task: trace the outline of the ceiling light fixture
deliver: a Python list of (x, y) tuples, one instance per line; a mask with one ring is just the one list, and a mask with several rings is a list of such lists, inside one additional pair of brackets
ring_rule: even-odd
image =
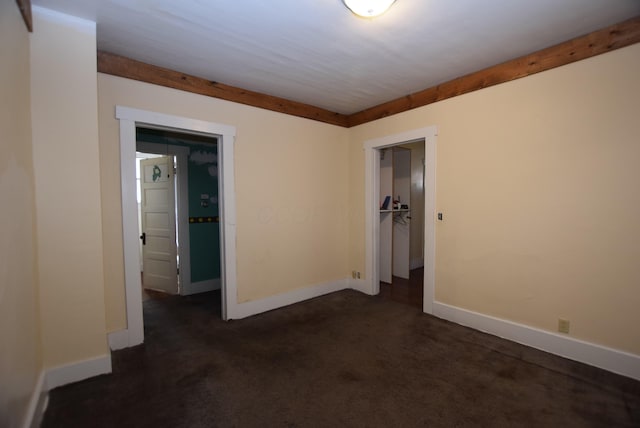
[(396, 0), (343, 0), (344, 5), (351, 10), (356, 15), (367, 18), (372, 18), (381, 15), (387, 11)]

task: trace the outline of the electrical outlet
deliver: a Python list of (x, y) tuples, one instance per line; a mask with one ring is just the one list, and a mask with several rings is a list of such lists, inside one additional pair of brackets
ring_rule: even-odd
[(354, 271), (352, 271), (352, 278), (355, 279), (356, 279), (357, 275), (357, 273), (354, 269)]
[(567, 319), (558, 319), (558, 332), (562, 333), (569, 334), (570, 330), (570, 321)]
[(360, 272), (356, 272), (356, 276), (358, 280), (359, 278), (360, 280), (361, 276)]

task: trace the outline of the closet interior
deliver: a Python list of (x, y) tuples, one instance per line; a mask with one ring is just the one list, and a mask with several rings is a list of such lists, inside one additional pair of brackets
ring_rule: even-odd
[(379, 275), (381, 295), (417, 306), (422, 306), (424, 254), (424, 140), (406, 143), (380, 150), (379, 193), (380, 200), (379, 225)]

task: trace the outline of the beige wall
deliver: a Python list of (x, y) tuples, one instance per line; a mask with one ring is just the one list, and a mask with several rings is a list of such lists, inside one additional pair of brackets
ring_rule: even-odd
[(237, 127), (236, 154), (238, 279), (238, 301), (245, 302), (347, 276), (352, 269), (364, 272), (364, 169), (362, 141), (431, 125), (438, 126), (437, 210), (445, 213), (445, 222), (437, 222), (436, 300), (448, 304), (555, 332), (558, 317), (571, 319), (572, 336), (640, 355), (640, 343), (633, 327), (640, 324), (640, 273), (636, 266), (640, 256), (640, 191), (640, 152), (637, 101), (640, 97), (640, 44), (547, 72), (431, 105), (349, 130), (320, 123), (101, 74), (96, 79), (95, 34), (90, 25), (53, 16), (34, 15), (36, 32), (29, 38), (13, 0), (0, 0), (0, 127), (3, 131), (0, 148), (0, 318), (0, 426), (20, 426), (40, 370), (107, 354), (105, 332), (125, 328), (119, 177), (118, 127), (113, 108), (120, 105), (228, 124)]
[(119, 105), (236, 126), (235, 162), (237, 209), (237, 286), (239, 302), (246, 302), (325, 282), (348, 277), (347, 253), (348, 131), (343, 128), (211, 98), (102, 74), (98, 74), (100, 149), (104, 243), (105, 289), (108, 331), (117, 331), (126, 327), (123, 269), (119, 145), (118, 122), (115, 118), (115, 106)]
[(638, 103), (640, 96), (640, 43), (604, 55), (424, 107), (352, 129), (350, 147), (350, 265), (364, 271), (363, 153), (361, 147), (365, 140), (432, 125), (438, 126), (436, 205), (444, 214), (444, 222), (436, 222), (436, 301), (555, 332), (559, 316), (571, 320), (571, 336), (640, 355), (640, 343), (635, 326), (640, 325), (640, 271), (637, 266), (640, 259), (640, 191), (640, 125)]
[(31, 39), (31, 68), (33, 154), (35, 175), (38, 243), (38, 259), (44, 364), (50, 368), (104, 355), (108, 352), (105, 331), (104, 295), (98, 143), (95, 24), (61, 15), (44, 13), (34, 10), (34, 32)]
[(0, 0), (0, 131), (0, 215), (0, 426), (9, 428), (21, 426), (26, 415), (28, 403), (42, 366), (41, 356), (35, 255), (33, 167), (31, 150), (29, 60), (29, 36), (14, 0)]

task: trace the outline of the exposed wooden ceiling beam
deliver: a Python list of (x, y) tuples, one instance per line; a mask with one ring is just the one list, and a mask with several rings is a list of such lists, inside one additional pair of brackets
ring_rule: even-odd
[(536, 52), (467, 75), (415, 93), (378, 105), (350, 115), (348, 127), (355, 126), (474, 91), (534, 74), (611, 51), (640, 42), (640, 16)]
[(30, 0), (15, 0), (21, 13), (24, 21), (29, 32), (33, 32), (32, 9)]
[(222, 84), (105, 52), (98, 51), (98, 71), (104, 73), (132, 79), (213, 97), (345, 127), (355, 126), (474, 91), (527, 76), (591, 57), (640, 42), (640, 16), (513, 60), (472, 73), (435, 86), (361, 111), (350, 115), (344, 115), (306, 104)]
[(98, 50), (98, 57), (97, 68), (99, 72), (154, 84), (208, 96), (274, 111), (345, 127), (347, 126), (347, 116), (310, 105), (227, 85), (141, 62), (132, 59)]

